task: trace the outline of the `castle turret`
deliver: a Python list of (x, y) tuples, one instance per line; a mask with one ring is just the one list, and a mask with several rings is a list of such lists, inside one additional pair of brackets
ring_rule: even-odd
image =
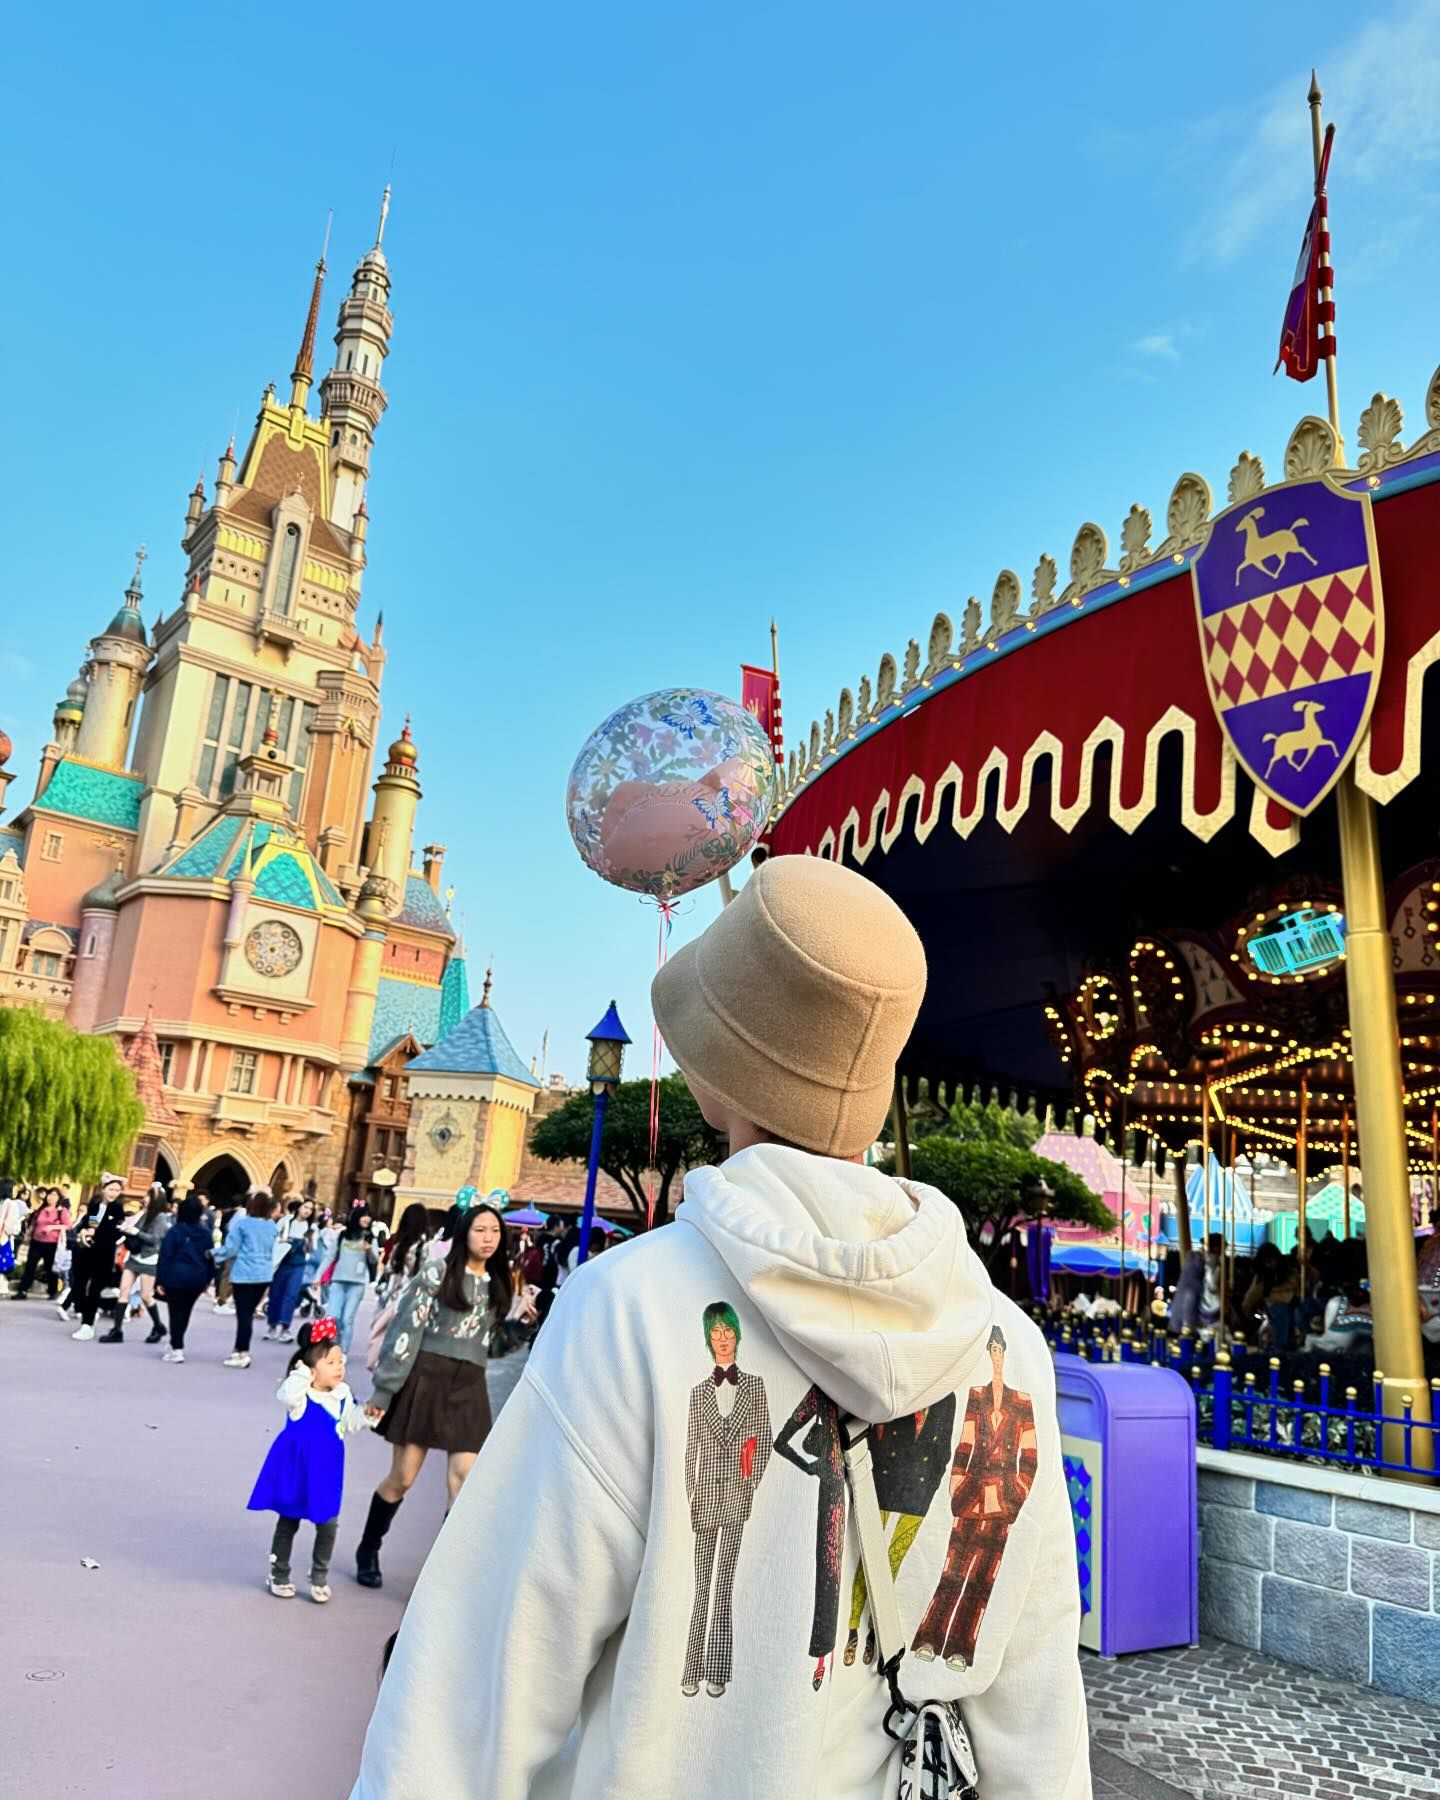
[(134, 710), (146, 670), (153, 659), (141, 614), (141, 569), (146, 555), (143, 544), (137, 554), (135, 571), (120, 607), (105, 630), (91, 641), (87, 696), (75, 743), (75, 753), (85, 759), (118, 768), (126, 766)]
[(384, 771), (374, 784), (375, 801), (367, 838), (365, 860), (374, 876), (387, 884), (386, 911), (390, 917), (404, 905), (406, 880), (410, 870), (414, 830), (421, 790), (418, 778), (418, 754), (407, 717), (401, 736), (389, 747)]
[(375, 243), (356, 266), (350, 291), (340, 306), (334, 365), (319, 386), (324, 415), (329, 426), (332, 485), (330, 519), (340, 530), (351, 532), (363, 505), (374, 433), (388, 402), (380, 381), (394, 322), (389, 306), (391, 281), (382, 243), (390, 203), (390, 187), (383, 194)]

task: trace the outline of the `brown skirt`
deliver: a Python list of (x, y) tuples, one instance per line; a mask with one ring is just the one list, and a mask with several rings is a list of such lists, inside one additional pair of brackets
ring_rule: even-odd
[(492, 1418), (484, 1366), (421, 1351), (403, 1388), (394, 1398), (376, 1428), (377, 1435), (396, 1445), (407, 1444), (450, 1453), (479, 1452), (491, 1428)]

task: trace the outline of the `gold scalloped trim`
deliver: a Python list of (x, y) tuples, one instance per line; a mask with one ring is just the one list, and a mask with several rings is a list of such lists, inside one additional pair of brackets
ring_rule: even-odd
[[(1194, 804), (1196, 768), (1196, 724), (1191, 716), (1172, 706), (1147, 732), (1142, 795), (1133, 806), (1121, 805), (1117, 790), (1125, 730), (1111, 718), (1102, 720), (1079, 749), (1081, 772), (1075, 801), (1066, 806), (1058, 802), (1065, 775), (1064, 745), (1049, 731), (1040, 732), (1021, 757), (1019, 793), (1013, 806), (1002, 803), (1011, 758), (998, 747), (991, 750), (975, 774), (973, 805), (962, 812), (963, 771), (952, 761), (940, 774), (928, 795), (925, 780), (914, 774), (903, 785), (894, 808), (895, 825), (884, 824), (891, 811), (891, 790), (883, 788), (872, 804), (867, 827), (853, 806), (837, 830), (829, 828), (810, 852), (833, 858), (848, 836), (854, 860), (862, 866), (878, 845), (887, 853), (905, 832), (908, 803), (917, 796), (922, 804), (912, 830), (916, 841), (923, 844), (941, 822), (949, 790), (949, 826), (955, 835), (967, 839), (989, 811), (1008, 834), (1030, 810), (1034, 769), (1042, 757), (1051, 760), (1050, 817), (1068, 835), (1094, 804), (1094, 759), (1101, 744), (1112, 745), (1111, 780), (1106, 816), (1131, 834), (1158, 805), (1158, 764), (1160, 744), (1173, 733), (1183, 742), (1181, 819), (1187, 830), (1202, 841), (1211, 840), (1235, 814), (1238, 764), (1227, 744), (1222, 746), (1220, 793), (1214, 810), (1202, 813)], [(1265, 829), (1263, 804), (1257, 816), (1252, 807), (1252, 831), (1275, 855), (1298, 840), (1298, 829), (1281, 837)], [(991, 776), (998, 777), (991, 806)]]
[(1401, 762), (1393, 772), (1382, 776), (1374, 769), (1371, 759), (1371, 730), (1367, 730), (1354, 760), (1355, 778), (1358, 786), (1379, 803), (1385, 804), (1421, 773), (1421, 749), (1424, 675), (1431, 665), (1440, 660), (1440, 631), (1412, 654), (1407, 665), (1405, 709)]
[(1257, 788), (1253, 788), (1249, 822), (1250, 833), (1272, 856), (1277, 857), (1299, 844), (1301, 832), (1299, 820), (1292, 818), (1290, 826), (1283, 830), (1277, 830), (1269, 825), (1266, 816), (1268, 805), (1267, 796)]

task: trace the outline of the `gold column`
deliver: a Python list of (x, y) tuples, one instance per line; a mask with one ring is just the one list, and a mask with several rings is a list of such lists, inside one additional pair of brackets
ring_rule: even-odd
[(1300, 1266), (1300, 1299), (1305, 1299), (1305, 1254), (1307, 1235), (1305, 1227), (1305, 1185), (1310, 1177), (1309, 1148), (1305, 1135), (1310, 1116), (1310, 1076), (1306, 1074), (1300, 1077), (1300, 1123), (1295, 1135), (1295, 1185), (1299, 1190), (1299, 1207), (1295, 1215), (1295, 1260)]
[(1347, 1105), (1342, 1112), (1342, 1173), (1343, 1195), (1343, 1218), (1344, 1236), (1348, 1241), (1351, 1231), (1351, 1209), (1349, 1143), (1349, 1109)]
[[(1401, 1416), (1403, 1395), (1412, 1395), (1414, 1421), (1428, 1424), (1432, 1415), (1421, 1341), (1398, 1023), (1374, 802), (1357, 787), (1350, 769), (1336, 788), (1347, 935), (1346, 973), (1353, 1059), (1356, 1123), (1365, 1178), (1366, 1229), (1377, 1369), (1382, 1369), (1386, 1414)], [(1434, 1467), (1433, 1433), (1415, 1431), (1412, 1456), (1417, 1467)], [(1389, 1425), (1384, 1434), (1386, 1460), (1403, 1460), (1403, 1428)]]

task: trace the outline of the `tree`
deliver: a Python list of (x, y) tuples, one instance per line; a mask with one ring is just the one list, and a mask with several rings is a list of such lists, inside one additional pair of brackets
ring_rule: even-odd
[(114, 1038), (81, 1034), (30, 1009), (4, 1009), (0, 1011), (0, 1173), (34, 1183), (67, 1175), (81, 1183), (94, 1182), (106, 1168), (126, 1163), (131, 1144), (146, 1118), (130, 1070), (121, 1058)]
[[(1036, 1155), (1030, 1147), (1042, 1131), (1039, 1120), (998, 1103), (960, 1100), (953, 1104), (943, 1126), (911, 1146), (911, 1177), (943, 1192), (960, 1210), (971, 1242), (988, 1262), (999, 1254), (1002, 1237), (1012, 1225), (1038, 1217), (1042, 1181), (1050, 1191), (1044, 1202), (1044, 1217), (1108, 1229), (1116, 1223), (1108, 1209), (1075, 1172), (1064, 1165)], [(894, 1173), (893, 1157), (882, 1165), (887, 1173)]]
[[(659, 1131), (654, 1173), (658, 1180), (654, 1218), (657, 1225), (668, 1220), (672, 1182), (686, 1169), (720, 1160), (725, 1152), (724, 1139), (706, 1124), (683, 1076), (671, 1075), (659, 1081)], [(648, 1206), (644, 1180), (650, 1169), (651, 1083), (647, 1080), (621, 1082), (612, 1093), (606, 1113), (599, 1166), (622, 1188), (636, 1213), (643, 1218)], [(593, 1123), (593, 1100), (588, 1090), (570, 1095), (561, 1107), (540, 1121), (531, 1137), (531, 1149), (537, 1157), (556, 1163), (588, 1161)]]

